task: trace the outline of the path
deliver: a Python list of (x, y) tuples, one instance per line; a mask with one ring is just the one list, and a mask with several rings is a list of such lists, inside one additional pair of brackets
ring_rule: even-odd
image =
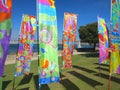
[[(14, 64), (16, 59), (16, 55), (14, 54), (9, 54), (11, 55), (7, 55), (7, 59), (6, 60), (5, 65), (10, 64)], [(95, 52), (79, 52), (75, 51), (74, 50), (73, 55), (82, 54), (86, 54), (97, 53)], [(39, 59), (38, 58), (38, 53), (33, 53), (32, 61), (35, 60)], [(62, 56), (62, 52), (60, 50), (58, 53), (58, 56)]]

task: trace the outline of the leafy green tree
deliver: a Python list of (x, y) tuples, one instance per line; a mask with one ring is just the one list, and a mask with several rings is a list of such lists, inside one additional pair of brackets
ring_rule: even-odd
[(85, 42), (91, 44), (95, 45), (94, 46), (93, 50), (94, 49), (95, 52), (96, 42), (97, 44), (99, 40), (98, 37), (97, 23), (98, 22), (93, 22), (95, 23), (91, 23), (84, 26), (80, 26), (79, 30), (77, 31), (79, 31), (79, 35), (81, 42)]

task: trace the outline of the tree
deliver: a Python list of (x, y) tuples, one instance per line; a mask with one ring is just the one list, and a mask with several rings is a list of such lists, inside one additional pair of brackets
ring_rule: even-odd
[(92, 44), (92, 42), (94, 46), (93, 50), (94, 49), (95, 52), (96, 42), (97, 44), (99, 40), (98, 37), (97, 23), (98, 22), (94, 22), (94, 23), (87, 24), (86, 26), (80, 26), (79, 31), (78, 29), (79, 33), (79, 37), (82, 43), (83, 42), (84, 42)]

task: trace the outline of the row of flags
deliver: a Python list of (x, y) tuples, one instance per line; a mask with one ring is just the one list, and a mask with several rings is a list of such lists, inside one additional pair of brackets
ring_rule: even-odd
[[(31, 58), (33, 54), (33, 48), (36, 30), (38, 25), (39, 30), (38, 28), (39, 34), (38, 32), (39, 40), (39, 65), (38, 69), (39, 73), (39, 85), (44, 84), (48, 84), (52, 82), (58, 82), (60, 78), (60, 74), (58, 60), (58, 42), (57, 37), (58, 39), (57, 24), (56, 9), (54, 4), (54, 0), (38, 0), (37, 3), (38, 3), (37, 18), (33, 16), (25, 14), (23, 15), (22, 20), (20, 33), (19, 42), (18, 54), (17, 54), (15, 70), (14, 76), (20, 76), (26, 74), (28, 75), (30, 71)], [(11, 27), (12, 29), (11, 20), (11, 16), (12, 0), (6, 0), (6, 2), (3, 1), (5, 0), (1, 0), (0, 3), (0, 54), (0, 77), (4, 76), (3, 75), (5, 59), (6, 59), (11, 33)], [(120, 74), (120, 56), (119, 52), (120, 48), (120, 41), (119, 43), (120, 37), (120, 1), (118, 0), (112, 0), (112, 24), (111, 39), (110, 46), (112, 50), (111, 54), (110, 67), (110, 73), (116, 73)], [(64, 15), (64, 23), (63, 44), (63, 64), (62, 68), (68, 68), (72, 67), (72, 56), (74, 48), (74, 43), (76, 39), (77, 16), (77, 14), (67, 13), (66, 13)], [(106, 63), (109, 56), (109, 50), (108, 33), (104, 18), (98, 17), (98, 26), (100, 57), (100, 64), (105, 63)], [(38, 22), (37, 24), (37, 20), (38, 18)]]
[[(59, 74), (60, 74), (58, 62), (58, 42), (57, 37), (58, 39), (57, 30), (57, 26), (56, 9), (54, 5), (54, 1), (52, 0), (38, 0), (38, 17), (39, 37), (39, 68), (38, 66), (39, 74), (39, 84), (47, 84), (53, 82), (58, 82), (60, 78)], [(30, 71), (31, 58), (33, 54), (33, 48), (35, 37), (36, 30), (37, 26), (37, 22), (36, 17), (27, 14), (23, 14), (25, 15), (22, 15), (22, 21), (20, 30), (19, 43), (18, 51), (16, 59), (15, 71), (14, 75), (15, 77), (17, 76), (28, 75)], [(2, 5), (2, 7), (0, 7), (0, 14), (2, 18), (0, 18), (0, 63), (0, 77), (4, 76), (3, 75), (5, 59), (6, 59), (11, 33), (11, 16), (12, 0), (7, 0), (4, 4), (3, 2), (5, 1), (1, 0), (0, 5)], [(65, 13), (64, 17), (64, 27), (65, 31), (64, 34), (64, 38), (63, 42), (64, 44), (64, 48), (63, 53), (64, 51), (63, 57), (64, 61), (63, 68), (73, 67), (72, 66), (72, 55), (74, 48), (74, 43), (76, 39), (76, 35), (77, 19), (77, 15), (75, 14)], [(66, 57), (67, 54), (67, 59)]]
[[(104, 19), (100, 17), (98, 17), (98, 28), (99, 44), (99, 60), (100, 58), (99, 62), (100, 64), (105, 63), (107, 63), (109, 59), (109, 55), (110, 57), (110, 75), (114, 73), (120, 74), (120, 0), (112, 0), (111, 7), (112, 5), (111, 18), (112, 16), (111, 21), (112, 23), (110, 29), (111, 27), (110, 34), (110, 42), (108, 42), (108, 32), (106, 24)], [(110, 51), (110, 56), (109, 54)]]
[[(56, 9), (53, 0), (38, 0), (38, 9), (37, 13), (38, 19), (38, 28), (39, 34), (38, 32), (39, 40), (39, 64), (38, 68), (39, 74), (39, 85), (44, 84), (48, 84), (52, 82), (58, 82), (60, 79), (60, 74), (58, 60), (58, 42), (57, 37), (58, 39), (57, 24)], [(35, 17), (30, 15), (24, 14), (22, 17), (21, 31), (20, 32), (19, 45), (18, 52), (16, 60), (15, 72), (14, 76), (17, 77), (15, 76), (29, 75), (30, 70), (31, 58), (33, 53), (34, 37), (36, 30), (37, 22)], [(63, 68), (67, 68), (72, 67), (72, 55), (74, 48), (74, 43), (76, 39), (76, 35), (77, 19), (77, 14), (67, 13), (65, 13), (64, 16), (64, 27), (63, 46)]]

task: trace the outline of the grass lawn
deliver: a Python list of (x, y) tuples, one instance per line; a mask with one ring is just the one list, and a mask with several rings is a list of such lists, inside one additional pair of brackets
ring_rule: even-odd
[[(61, 69), (62, 73), (62, 78), (64, 79), (57, 83), (54, 83), (46, 85), (42, 85), (41, 90), (108, 90), (108, 85), (109, 69), (109, 65), (102, 64), (100, 67), (101, 67), (101, 73), (99, 77), (99, 73), (98, 54), (86, 54), (84, 55), (74, 55), (73, 58), (73, 68), (65, 69)], [(38, 62), (36, 61), (32, 61), (31, 68), (31, 75), (30, 73), (29, 77), (17, 77), (15, 82), (15, 86), (16, 90), (38, 90), (38, 83), (37, 85), (38, 79), (38, 72), (37, 68)], [(3, 81), (3, 89), (1, 90), (12, 90), (13, 75), (14, 69), (14, 64), (10, 64), (12, 65), (6, 65), (5, 68), (4, 76)], [(120, 90), (120, 75), (113, 74), (111, 78), (111, 90)], [(61, 68), (62, 63), (62, 59), (63, 58), (59, 57), (59, 62)]]

